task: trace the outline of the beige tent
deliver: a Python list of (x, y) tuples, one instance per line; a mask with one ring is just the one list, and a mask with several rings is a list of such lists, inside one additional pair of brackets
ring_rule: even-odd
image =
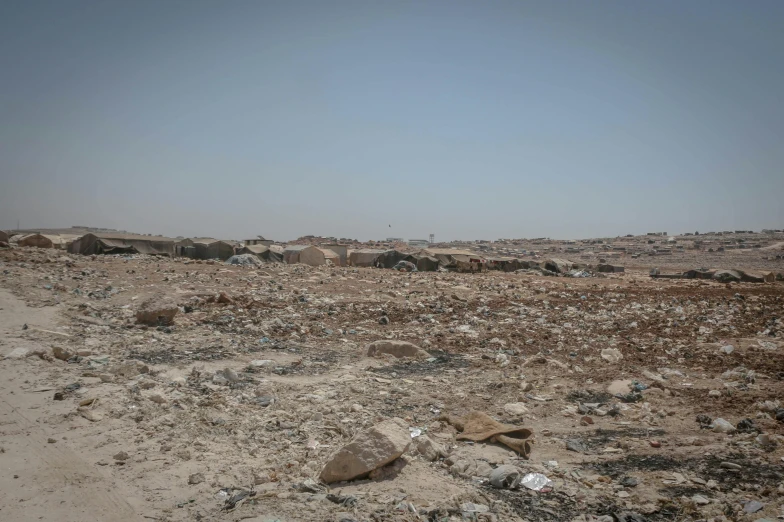
[(175, 244), (175, 253), (180, 256), (203, 260), (210, 259), (215, 259), (226, 260), (234, 255), (235, 247), (231, 242), (209, 238), (195, 238), (191, 239), (185, 239), (180, 241)]
[(329, 250), (339, 255), (339, 259), (338, 266), (346, 266), (348, 263), (348, 247), (344, 245), (334, 244), (327, 244), (317, 247), (323, 250)]
[(18, 245), (22, 247), (33, 247), (50, 249), (55, 248), (55, 243), (60, 243), (61, 241), (59, 237), (55, 236), (49, 236), (41, 234), (28, 234), (18, 239)]
[(282, 254), (274, 251), (268, 246), (261, 244), (257, 244), (255, 245), (247, 245), (237, 250), (237, 255), (248, 254), (258, 257), (260, 260), (268, 262), (277, 263), (283, 262), (283, 258)]
[(421, 256), (428, 256), (438, 259), (441, 266), (445, 267), (450, 266), (454, 266), (459, 259), (462, 262), (477, 263), (484, 263), (484, 256), (467, 250), (452, 249), (446, 248), (429, 248), (421, 251), (418, 255)]
[(9, 241), (9, 235), (4, 231), (0, 230), (0, 242), (3, 242), (8, 243)]
[(356, 250), (350, 251), (348, 258), (349, 258), (349, 265), (359, 267), (370, 267), (374, 266), (379, 257), (386, 252), (383, 250), (365, 249)]
[(336, 266), (340, 266), (340, 258), (338, 254), (330, 250), (322, 249), (314, 246), (306, 245), (291, 245), (286, 247), (283, 254), (284, 261), (288, 264), (294, 264), (298, 263), (305, 264), (312, 266), (320, 266), (326, 264), (328, 259)]

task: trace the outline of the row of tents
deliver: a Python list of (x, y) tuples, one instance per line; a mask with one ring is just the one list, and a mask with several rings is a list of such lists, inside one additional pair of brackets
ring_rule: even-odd
[(0, 231), (0, 241), (12, 241), (22, 246), (63, 249), (73, 254), (90, 255), (117, 254), (140, 254), (190, 258), (199, 260), (216, 259), (224, 261), (235, 255), (248, 254), (268, 263), (304, 264), (314, 266), (324, 265), (386, 268), (390, 269), (402, 262), (410, 263), (419, 271), (435, 271), (441, 268), (463, 272), (472, 272), (493, 269), (508, 271), (530, 268), (535, 262), (521, 260), (514, 258), (499, 258), (487, 257), (468, 250), (428, 248), (415, 253), (408, 253), (396, 250), (361, 249), (350, 251), (343, 245), (291, 245), (287, 246), (255, 244), (243, 245), (235, 242), (208, 238), (174, 239), (165, 237), (119, 233), (89, 233), (79, 236), (36, 234), (9, 237), (7, 233)]

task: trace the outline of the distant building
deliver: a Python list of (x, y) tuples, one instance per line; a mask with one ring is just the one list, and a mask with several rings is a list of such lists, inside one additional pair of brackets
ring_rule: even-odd
[(430, 244), (429, 240), (423, 239), (409, 239), (407, 243), (409, 246), (421, 248), (427, 248)]

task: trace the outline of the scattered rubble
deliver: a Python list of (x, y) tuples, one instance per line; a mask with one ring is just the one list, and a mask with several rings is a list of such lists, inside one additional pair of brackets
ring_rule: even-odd
[[(557, 273), (538, 258), (509, 270), (402, 272), (371, 268), (271, 264), (242, 266), (139, 255), (55, 257), (43, 250), (14, 248), (0, 252), (0, 285), (28, 304), (29, 316), (7, 328), (0, 353), (7, 371), (24, 377), (5, 389), (7, 401), (37, 393), (55, 411), (35, 422), (47, 430), (39, 440), (47, 451), (73, 449), (148, 506), (145, 514), (174, 522), (274, 517), (283, 520), (574, 520), (668, 520), (775, 519), (780, 513), (784, 467), (784, 376), (780, 362), (784, 286), (779, 282), (720, 282), (712, 278), (650, 278), (641, 258), (614, 258), (606, 250), (587, 260), (579, 252), (551, 251)], [(663, 271), (684, 273), (701, 263), (676, 254), (655, 256)], [(781, 269), (750, 255), (748, 266), (734, 258), (708, 266), (748, 267), (748, 273)], [(43, 325), (32, 312), (54, 310), (57, 320)], [(23, 409), (29, 416), (47, 409)]]

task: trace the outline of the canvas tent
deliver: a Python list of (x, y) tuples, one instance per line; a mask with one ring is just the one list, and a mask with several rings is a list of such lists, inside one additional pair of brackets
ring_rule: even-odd
[(421, 251), (418, 255), (432, 257), (437, 259), (442, 267), (453, 270), (470, 272), (482, 270), (485, 262), (484, 256), (467, 250), (434, 248), (429, 248)]
[(417, 270), (421, 272), (430, 271), (437, 271), (439, 267), (439, 260), (433, 257), (427, 256), (418, 256), (416, 262)]
[(234, 253), (235, 248), (233, 244), (227, 241), (219, 240), (211, 238), (195, 238), (193, 239), (186, 239), (179, 242), (175, 245), (175, 252), (180, 256), (203, 260), (210, 259), (228, 260)]
[(236, 254), (248, 254), (253, 255), (265, 262), (274, 263), (283, 263), (283, 255), (274, 251), (265, 245), (259, 244), (257, 245), (247, 245), (238, 250)]
[(377, 262), (381, 267), (391, 269), (400, 261), (408, 261), (416, 264), (417, 260), (413, 255), (396, 250), (387, 250), (377, 258)]
[(150, 236), (114, 233), (88, 233), (73, 242), (69, 249), (70, 253), (86, 255), (103, 254), (146, 254), (151, 255), (174, 256), (175, 250), (175, 240), (170, 238), (155, 236)]
[(379, 257), (385, 252), (384, 250), (366, 249), (361, 249), (357, 250), (354, 250), (349, 253), (349, 265), (359, 267), (373, 267)]
[(50, 249), (55, 248), (55, 243), (60, 244), (62, 240), (58, 237), (34, 233), (32, 234), (25, 235), (18, 239), (17, 244), (22, 247), (33, 247)]
[(285, 262), (289, 264), (294, 264), (298, 263), (305, 264), (312, 266), (318, 266), (326, 264), (328, 259), (334, 266), (339, 266), (340, 262), (340, 258), (338, 254), (330, 250), (320, 248), (308, 245), (290, 245), (284, 250), (283, 257)]
[(482, 259), (474, 255), (455, 254), (451, 256), (453, 260), (450, 264), (446, 265), (445, 268), (455, 270), (458, 272), (481, 272), (484, 268), (485, 264)]
[(9, 234), (4, 231), (0, 230), (0, 242), (4, 242), (7, 243), (9, 242)]
[(467, 250), (440, 248), (429, 248), (421, 251), (418, 255), (424, 255), (438, 259), (441, 265), (445, 267), (447, 266), (454, 265), (457, 260), (456, 256), (462, 256), (459, 260), (464, 261), (468, 260), (469, 262), (480, 263), (484, 263), (484, 256)]

